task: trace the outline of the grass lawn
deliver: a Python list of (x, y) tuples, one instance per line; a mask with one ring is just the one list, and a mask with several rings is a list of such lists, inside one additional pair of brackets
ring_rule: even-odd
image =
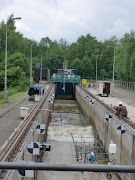
[[(16, 92), (8, 96), (8, 101), (10, 101), (16, 98), (21, 95), (26, 93), (27, 91), (23, 92)], [(1, 107), (4, 103), (4, 97), (0, 99), (0, 105)]]

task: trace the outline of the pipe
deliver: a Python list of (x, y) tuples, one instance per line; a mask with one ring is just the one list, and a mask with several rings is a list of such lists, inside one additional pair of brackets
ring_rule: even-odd
[(87, 165), (83, 164), (74, 164), (70, 165), (60, 164), (55, 165), (42, 163), (34, 163), (28, 162), (24, 163), (12, 162), (0, 162), (0, 169), (16, 169), (16, 170), (20, 169), (31, 170), (41, 170), (58, 171), (78, 171), (82, 172), (82, 171), (99, 172), (120, 172), (135, 173), (135, 166), (127, 165), (95, 165), (91, 164)]

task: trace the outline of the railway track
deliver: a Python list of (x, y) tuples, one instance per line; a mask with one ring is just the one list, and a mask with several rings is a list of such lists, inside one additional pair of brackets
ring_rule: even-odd
[[(116, 111), (111, 107), (107, 105), (107, 104), (100, 100), (94, 95), (86, 90), (86, 89), (79, 85), (80, 88), (88, 94), (94, 99), (95, 99), (99, 102), (106, 108), (113, 113)], [(129, 119), (125, 117), (121, 119), (128, 125), (134, 129), (135, 129), (135, 123), (133, 122)]]
[[(49, 96), (54, 86), (53, 84), (48, 90), (46, 93), (38, 103), (32, 109), (28, 115), (20, 124), (14, 131), (9, 138), (0, 149), (0, 161), (3, 162), (15, 162), (17, 159), (18, 154), (22, 151), (22, 148), (26, 139), (27, 138), (34, 123), (35, 118), (39, 112), (39, 109), (41, 109), (43, 105)], [(9, 170), (7, 171), (0, 170), (0, 179), (2, 180), (2, 179), (6, 180), (7, 175)]]

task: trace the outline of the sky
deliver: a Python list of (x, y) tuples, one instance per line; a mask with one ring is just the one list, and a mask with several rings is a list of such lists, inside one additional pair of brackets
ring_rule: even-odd
[(15, 24), (17, 28), (16, 30), (22, 33), (24, 37), (40, 42), (41, 38), (48, 37), (52, 40), (56, 40), (58, 41), (62, 38), (66, 40), (70, 43), (76, 42), (77, 38), (82, 35), (86, 36), (88, 33), (95, 37), (99, 41), (104, 41), (105, 39), (109, 39), (114, 35), (118, 38), (123, 37), (125, 33), (130, 33), (130, 31), (135, 29), (135, 19), (134, 21), (135, 13), (135, 0), (0, 0), (0, 22), (4, 20), (6, 22), (8, 17), (13, 13), (15, 17), (21, 17), (21, 20), (16, 20)]

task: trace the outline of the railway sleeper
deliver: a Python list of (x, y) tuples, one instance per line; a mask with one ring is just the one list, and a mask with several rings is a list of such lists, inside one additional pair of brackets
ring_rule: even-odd
[(9, 170), (7, 169), (8, 170), (4, 169), (1, 169), (0, 172), (0, 179), (4, 179), (4, 178)]

